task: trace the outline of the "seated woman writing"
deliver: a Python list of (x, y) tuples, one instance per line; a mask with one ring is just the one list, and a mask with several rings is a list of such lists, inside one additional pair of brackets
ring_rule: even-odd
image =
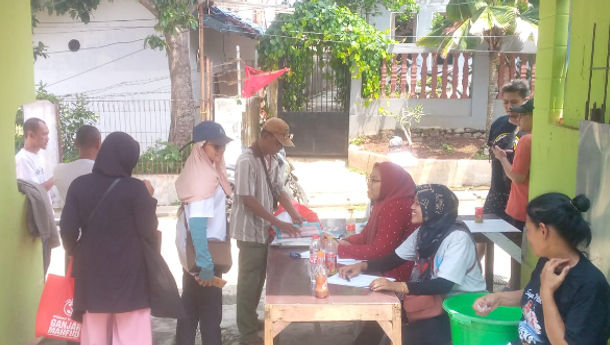
[[(340, 258), (351, 258), (361, 260), (369, 260), (383, 257), (393, 252), (417, 227), (411, 220), (411, 206), (413, 202), (415, 193), (415, 184), (411, 176), (402, 167), (390, 162), (383, 162), (375, 164), (367, 180), (368, 196), (373, 204), (372, 211), (367, 223), (362, 232), (339, 241), (338, 252)], [(400, 280), (407, 280), (411, 274), (413, 262), (409, 261), (395, 268), (389, 269), (384, 275)]]
[(519, 327), (519, 339), (511, 344), (542, 345), (579, 344), (606, 345), (610, 335), (610, 286), (601, 271), (594, 266), (579, 248), (583, 242), (587, 248), (591, 241), (591, 230), (581, 214), (589, 209), (590, 202), (583, 194), (571, 199), (566, 195), (558, 193), (547, 193), (533, 199), (527, 204), (526, 229), (527, 239), (532, 252), (540, 258), (524, 290), (494, 293), (481, 297), (474, 302), (473, 307), (478, 314), (486, 315), (499, 306), (521, 306), (523, 315)]
[(412, 222), (422, 225), (392, 253), (385, 257), (343, 267), (338, 272), (343, 277), (353, 277), (362, 271), (373, 272), (385, 271), (398, 266), (409, 260), (415, 260), (413, 272), (408, 282), (397, 281), (393, 282), (381, 277), (370, 284), (371, 290), (380, 291), (386, 290), (404, 294), (404, 306), (407, 317), (407, 323), (403, 323), (403, 344), (416, 345), (443, 345), (452, 343), (448, 315), (441, 309), (442, 296), (458, 294), (464, 292), (476, 292), (485, 290), (485, 283), (478, 262), (474, 243), (468, 230), (463, 223), (457, 221), (458, 199), (446, 186), (435, 184), (417, 185), (415, 201), (412, 206)]
[[(339, 241), (338, 252), (340, 258), (351, 258), (361, 260), (369, 260), (384, 257), (393, 252), (417, 227), (411, 220), (411, 206), (414, 200), (415, 190), (415, 184), (411, 176), (402, 167), (390, 162), (383, 162), (375, 164), (367, 180), (368, 196), (373, 205), (371, 213), (366, 226), (360, 233)], [(384, 334), (377, 322), (365, 322), (355, 344), (372, 344), (380, 342)], [(394, 268), (389, 269), (382, 274), (401, 281), (408, 281), (413, 268), (413, 261), (407, 261)]]

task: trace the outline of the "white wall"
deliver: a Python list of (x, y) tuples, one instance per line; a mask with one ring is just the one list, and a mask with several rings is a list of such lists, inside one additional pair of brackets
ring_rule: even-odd
[(417, 2), (420, 7), (420, 9), (417, 15), (416, 29), (416, 33), (417, 39), (426, 35), (431, 31), (432, 21), (435, 13), (444, 13), (446, 10), (446, 6), (449, 0), (421, 0)]
[[(380, 113), (381, 108), (388, 114), (397, 114), (404, 105), (411, 107), (422, 104), (425, 115), (419, 124), (415, 124), (414, 127), (470, 128), (481, 130), (485, 129), (486, 117), (488, 74), (488, 65), (489, 59), (487, 53), (475, 53), (473, 57), (472, 70), (472, 87), (469, 99), (430, 99), (388, 98), (375, 100), (366, 107), (364, 101), (360, 96), (361, 92), (361, 79), (352, 79), (350, 94), (351, 105), (350, 103), (349, 139), (362, 135), (372, 135), (383, 129), (395, 129), (395, 122), (392, 116), (386, 116)], [(494, 106), (494, 113), (496, 117), (505, 115), (501, 100), (496, 100)]]
[[(59, 95), (82, 93), (96, 97), (115, 97), (128, 96), (132, 98), (169, 98), (170, 84), (167, 57), (164, 51), (156, 51), (144, 49), (144, 37), (155, 33), (153, 27), (157, 20), (136, 0), (115, 0), (111, 2), (103, 0), (93, 13), (91, 22), (87, 24), (72, 20), (69, 16), (50, 16), (45, 13), (37, 14), (40, 24), (34, 29), (33, 42), (42, 41), (49, 47), (49, 59), (39, 58), (35, 64), (35, 80), (48, 84), (48, 90)], [(68, 48), (68, 42), (72, 39), (77, 39), (81, 46), (80, 50), (72, 53)]]

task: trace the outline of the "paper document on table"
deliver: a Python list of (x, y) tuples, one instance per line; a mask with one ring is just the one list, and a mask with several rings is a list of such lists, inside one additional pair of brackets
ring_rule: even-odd
[[(337, 262), (340, 264), (347, 265), (351, 265), (363, 261), (349, 258), (344, 258), (338, 257)], [(309, 251), (305, 251), (300, 253), (299, 252), (301, 260), (302, 259), (309, 259), (310, 255), (310, 253)]]
[(275, 238), (271, 244), (271, 245), (276, 246), (284, 246), (289, 247), (293, 246), (298, 247), (304, 247), (309, 246), (310, 242), (311, 242), (311, 238), (305, 238), (295, 237), (297, 238), (292, 237), (289, 237), (285, 238)]
[[(380, 276), (361, 274), (351, 278), (349, 281), (340, 277), (338, 273), (328, 278), (327, 283), (332, 284), (348, 286), (363, 288), (368, 288), (371, 282), (380, 277)], [(393, 278), (383, 277), (391, 281), (396, 280)]]
[(469, 229), (473, 233), (489, 233), (493, 232), (495, 233), (516, 232), (520, 232), (520, 230), (514, 227), (514, 226), (502, 219), (485, 219), (482, 223), (477, 223), (472, 220), (465, 220), (464, 222)]

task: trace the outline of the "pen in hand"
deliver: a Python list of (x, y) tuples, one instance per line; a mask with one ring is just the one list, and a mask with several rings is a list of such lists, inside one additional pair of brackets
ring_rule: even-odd
[(350, 278), (349, 275), (346, 275), (345, 278), (346, 281), (350, 282)]

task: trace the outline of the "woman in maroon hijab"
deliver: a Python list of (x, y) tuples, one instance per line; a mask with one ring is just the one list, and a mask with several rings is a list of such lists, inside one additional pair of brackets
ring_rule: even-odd
[[(382, 162), (374, 165), (371, 173), (367, 180), (369, 198), (373, 204), (371, 215), (365, 227), (362, 232), (340, 241), (338, 253), (340, 258), (351, 258), (361, 260), (368, 260), (383, 257), (393, 252), (418, 226), (411, 223), (411, 207), (415, 194), (415, 183), (409, 174), (402, 167), (390, 162)], [(401, 281), (408, 281), (414, 263), (409, 261), (398, 267), (383, 274)]]
[[(411, 223), (411, 208), (415, 195), (415, 184), (411, 176), (402, 167), (390, 162), (382, 162), (374, 165), (370, 175), (367, 180), (368, 196), (373, 204), (372, 212), (366, 225), (362, 232), (339, 242), (338, 255), (342, 258), (352, 258), (360, 260), (369, 260), (383, 257), (392, 253), (418, 226)], [(354, 344), (378, 344), (382, 339), (384, 332), (376, 322), (365, 322)], [(394, 278), (398, 281), (409, 281), (413, 266), (413, 261), (408, 261), (393, 269), (384, 273), (385, 276)]]

